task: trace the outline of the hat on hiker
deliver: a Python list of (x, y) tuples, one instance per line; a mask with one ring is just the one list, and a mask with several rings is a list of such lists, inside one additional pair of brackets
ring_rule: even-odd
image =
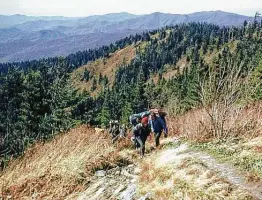
[(141, 123), (144, 124), (148, 124), (148, 117), (144, 117), (144, 119), (143, 117)]

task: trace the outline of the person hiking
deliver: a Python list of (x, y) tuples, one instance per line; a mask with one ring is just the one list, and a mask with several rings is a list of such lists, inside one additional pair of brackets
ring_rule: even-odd
[(141, 122), (142, 118), (147, 117), (149, 116), (151, 112), (149, 111), (145, 111), (137, 114), (133, 114), (129, 117), (129, 121), (132, 126), (134, 127)]
[[(136, 125), (140, 123), (141, 123), (142, 118), (147, 117), (149, 117), (151, 112), (149, 111), (145, 111), (137, 114), (133, 114), (129, 117), (129, 121), (132, 127), (132, 131)], [(140, 147), (139, 143), (136, 140), (134, 134), (131, 138), (131, 140), (134, 144), (134, 146), (136, 149)]]
[(122, 138), (126, 137), (126, 135), (127, 129), (125, 124), (120, 125), (119, 121), (115, 120), (111, 120), (109, 123), (109, 132), (112, 138), (112, 143), (114, 143), (119, 137)]
[(163, 111), (160, 109), (155, 108), (151, 108), (150, 110), (150, 114), (154, 113), (161, 118), (164, 122), (167, 127), (167, 123), (166, 119), (167, 113)]
[(109, 132), (112, 138), (112, 143), (114, 143), (117, 139), (120, 133), (120, 128), (119, 130), (120, 125), (118, 121), (116, 120), (110, 120), (109, 125)]
[(163, 131), (164, 131), (165, 138), (166, 136), (167, 138), (168, 130), (165, 122), (158, 114), (158, 112), (151, 112), (150, 119), (150, 123), (151, 129), (154, 135), (155, 139), (156, 146), (157, 148), (160, 144), (160, 138)]
[(133, 134), (137, 143), (139, 144), (140, 150), (140, 155), (142, 159), (144, 157), (145, 149), (145, 143), (147, 139), (147, 138), (150, 134), (151, 131), (149, 125), (149, 119), (148, 117), (144, 117), (143, 119), (142, 117), (141, 123), (137, 124), (133, 129)]
[(125, 124), (123, 124), (119, 127), (121, 128), (119, 129), (120, 131), (119, 135), (121, 138), (126, 137), (127, 128)]

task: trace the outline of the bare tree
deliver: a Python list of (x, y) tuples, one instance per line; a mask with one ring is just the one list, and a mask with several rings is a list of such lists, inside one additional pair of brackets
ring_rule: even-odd
[(200, 80), (200, 93), (201, 101), (202, 105), (208, 114), (210, 118), (210, 128), (205, 130), (209, 130), (213, 137), (218, 138), (227, 137), (229, 133), (225, 128), (225, 124), (229, 118), (229, 111), (232, 110), (238, 100), (245, 94), (245, 90), (249, 89), (248, 84), (251, 74), (253, 70), (253, 67), (250, 67), (244, 77), (243, 72), (244, 65), (242, 62), (239, 64), (234, 64), (231, 58), (224, 66), (214, 67), (210, 67), (208, 72), (206, 73), (206, 77), (202, 80)]

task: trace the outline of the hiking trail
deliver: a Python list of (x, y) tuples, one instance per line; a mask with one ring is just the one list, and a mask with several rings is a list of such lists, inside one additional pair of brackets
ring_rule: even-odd
[(213, 157), (205, 153), (192, 149), (187, 143), (183, 143), (177, 138), (162, 139), (162, 149), (153, 151), (146, 154), (145, 160), (136, 160), (135, 163), (124, 167), (119, 167), (105, 171), (97, 171), (85, 192), (79, 194), (77, 200), (94, 199), (118, 199), (127, 200), (138, 199), (143, 200), (152, 198), (157, 199), (153, 194), (158, 194), (159, 190), (172, 192), (171, 196), (164, 196), (168, 194), (161, 193), (162, 199), (174, 198), (181, 199), (190, 199), (190, 193), (201, 199), (262, 199), (262, 186), (261, 182), (253, 183), (247, 183), (244, 175), (228, 163), (220, 163)]

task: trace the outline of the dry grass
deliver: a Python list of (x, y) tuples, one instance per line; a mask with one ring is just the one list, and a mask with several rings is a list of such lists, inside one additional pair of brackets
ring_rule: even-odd
[[(227, 133), (227, 137), (232, 137), (230, 138), (238, 137), (242, 137), (253, 138), (262, 135), (262, 103), (257, 103), (255, 104), (244, 107), (235, 107), (229, 110), (228, 114), (226, 118), (225, 127), (224, 127)], [(195, 109), (181, 116), (178, 116), (169, 120), (170, 133), (176, 135), (180, 135), (192, 140), (202, 141), (206, 141), (212, 139), (213, 139), (212, 129), (210, 117), (204, 109)], [(257, 152), (261, 148), (257, 147)]]
[[(103, 76), (108, 76), (110, 86), (112, 86), (117, 69), (118, 69), (124, 61), (128, 65), (135, 56), (135, 52), (136, 50), (134, 46), (132, 45), (120, 50), (115, 52), (116, 53), (111, 54), (109, 58), (105, 59), (102, 58), (95, 61), (91, 62), (86, 65), (79, 68), (73, 72), (71, 77), (73, 85), (78, 89), (81, 91), (86, 90), (86, 91), (90, 91), (92, 85), (93, 79), (90, 80), (86, 82), (81, 80), (83, 76), (85, 69), (86, 69), (98, 80), (100, 72)], [(93, 94), (93, 95), (97, 94), (102, 89), (99, 85), (97, 89)]]
[(0, 180), (0, 184), (1, 196), (4, 197), (10, 196), (14, 199), (32, 199), (33, 197), (37, 199), (63, 199), (71, 193), (84, 190), (86, 184), (88, 184), (89, 178), (95, 170), (102, 168), (108, 168), (113, 167), (124, 160), (119, 155), (119, 150), (128, 144), (124, 142), (115, 146), (112, 145), (106, 133), (97, 134), (94, 129), (82, 126), (67, 133), (58, 136), (50, 142), (37, 144), (26, 152), (24, 156), (16, 160), (12, 161), (9, 167), (1, 173)]
[[(184, 149), (179, 147), (173, 147), (175, 150), (165, 149), (162, 151), (158, 151), (156, 154), (146, 158), (140, 165), (141, 172), (139, 176), (138, 185), (138, 194), (143, 195), (150, 193), (152, 194), (151, 198), (154, 199), (223, 199), (255, 199), (247, 193), (248, 192), (237, 186), (231, 183), (218, 172), (210, 168), (204, 163), (190, 154), (190, 152), (184, 152)], [(165, 162), (163, 160), (164, 158), (169, 161)]]

